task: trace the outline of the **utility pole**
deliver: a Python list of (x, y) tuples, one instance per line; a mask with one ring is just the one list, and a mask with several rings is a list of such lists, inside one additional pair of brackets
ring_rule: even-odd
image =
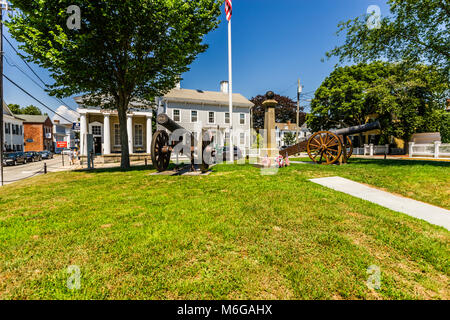
[(1, 107), (0, 116), (0, 145), (1, 143), (0, 150), (0, 171), (1, 187), (4, 183), (3, 164), (3, 158), (4, 138), (3, 107), (3, 51), (3, 14), (4, 4), (7, 11), (8, 9), (8, 5), (6, 1), (1, 1), (0, 6), (1, 4), (0, 13), (0, 74), (0, 103)]
[(3, 103), (4, 105), (3, 96), (3, 58), (4, 54), (3, 49), (3, 10), (7, 11), (10, 10), (7, 0), (1, 0), (0, 3), (0, 61), (0, 103), (1, 107), (0, 116), (0, 145), (1, 143), (0, 150), (0, 174), (1, 186), (5, 185), (4, 184), (3, 163), (4, 134), (3, 111)]
[(297, 106), (296, 123), (296, 127), (297, 125), (296, 132), (296, 140), (298, 144), (299, 142), (299, 121), (300, 103), (300, 95), (302, 91), (302, 88), (300, 83), (300, 79), (298, 79), (298, 83), (297, 98)]

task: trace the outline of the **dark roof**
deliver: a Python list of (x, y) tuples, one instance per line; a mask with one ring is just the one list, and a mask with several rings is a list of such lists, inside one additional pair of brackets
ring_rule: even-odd
[(47, 115), (25, 115), (21, 114), (19, 115), (15, 115), (15, 117), (16, 117), (23, 120), (25, 124), (26, 123), (43, 123), (47, 121), (45, 120), (49, 119), (49, 116)]

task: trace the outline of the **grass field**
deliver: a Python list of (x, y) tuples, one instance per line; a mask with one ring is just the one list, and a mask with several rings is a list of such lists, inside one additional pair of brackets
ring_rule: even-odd
[[(298, 164), (282, 169), (276, 176), (261, 176), (259, 170), (249, 165), (221, 165), (214, 167), (212, 175), (199, 177), (149, 176), (150, 171), (141, 167), (127, 172), (112, 169), (89, 172), (60, 172), (37, 177), (0, 189), (0, 298), (9, 299), (312, 299), (450, 299), (449, 258), (450, 235), (447, 230), (344, 194), (327, 189), (307, 181), (314, 177), (338, 175), (447, 208), (449, 208), (450, 165), (430, 162), (352, 160), (352, 164), (340, 167), (315, 166)], [(81, 270), (81, 289), (71, 291), (66, 286), (68, 265), (78, 265)], [(366, 271), (370, 265), (378, 265), (381, 271), (381, 286), (379, 290), (369, 289), (365, 283), (369, 276)]]

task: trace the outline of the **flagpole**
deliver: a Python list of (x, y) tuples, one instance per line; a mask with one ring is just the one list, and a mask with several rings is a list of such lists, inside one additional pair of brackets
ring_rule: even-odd
[(230, 131), (229, 135), (230, 139), (230, 161), (234, 163), (234, 155), (233, 134), (233, 112), (232, 91), (232, 51), (231, 30), (231, 17), (228, 22), (228, 53), (229, 75), (229, 86), (228, 90), (229, 96), (229, 112), (230, 118), (229, 116)]

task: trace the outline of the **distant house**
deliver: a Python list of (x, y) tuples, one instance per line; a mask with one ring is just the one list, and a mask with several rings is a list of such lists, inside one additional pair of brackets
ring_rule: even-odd
[(16, 117), (23, 120), (24, 128), (24, 139), (25, 151), (42, 151), (44, 150), (53, 151), (53, 124), (48, 115), (16, 115)]
[[(210, 130), (214, 136), (215, 146), (220, 148), (229, 143), (229, 137), (227, 131), (230, 122), (228, 88), (228, 82), (223, 80), (220, 84), (220, 91), (206, 91), (200, 90), (184, 89), (179, 85), (164, 96), (157, 99), (158, 107), (158, 113), (165, 113), (173, 120), (186, 129), (192, 132), (198, 137), (202, 130)], [(244, 151), (249, 149), (251, 137), (250, 132), (250, 110), (254, 104), (239, 93), (233, 93), (233, 123), (234, 133), (237, 135), (235, 143)]]
[(4, 102), (2, 110), (4, 119), (3, 131), (3, 135), (4, 141), (2, 142), (3, 150), (6, 151), (24, 151), (24, 137), (23, 135), (24, 131), (23, 124), (23, 120), (14, 115)]
[(58, 120), (53, 120), (53, 135), (54, 149), (55, 153), (60, 153), (63, 149), (57, 147), (57, 142), (67, 142), (67, 148), (72, 148), (76, 147), (76, 140), (75, 133), (73, 129), (73, 124), (64, 123), (60, 123), (60, 121)]
[[(290, 133), (295, 135), (296, 137), (297, 131), (297, 125), (289, 121), (286, 123), (276, 123), (275, 125), (276, 135), (276, 139), (277, 147), (279, 148), (285, 145), (284, 139), (286, 134)], [(299, 135), (299, 139), (301, 140), (305, 138), (312, 133), (310, 131), (307, 127), (306, 123), (305, 123), (300, 127), (298, 129)]]

